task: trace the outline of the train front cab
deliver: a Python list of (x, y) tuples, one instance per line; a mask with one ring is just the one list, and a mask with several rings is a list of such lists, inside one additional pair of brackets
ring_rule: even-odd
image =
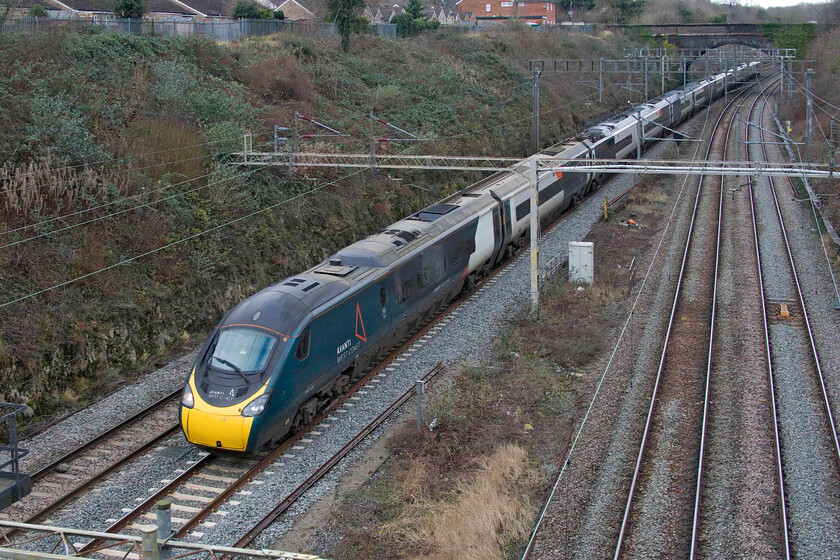
[[(180, 422), (186, 438), (190, 443), (214, 452), (226, 451), (239, 452), (253, 451), (257, 441), (253, 436), (258, 430), (262, 418), (257, 416), (242, 416), (243, 409), (266, 393), (267, 384), (263, 385), (250, 401), (226, 407), (218, 407), (208, 404), (200, 395), (195, 385), (195, 376), (191, 374), (183, 398), (187, 398), (187, 387), (191, 395), (193, 407), (180, 406)], [(250, 440), (254, 440), (253, 444), (249, 446)]]

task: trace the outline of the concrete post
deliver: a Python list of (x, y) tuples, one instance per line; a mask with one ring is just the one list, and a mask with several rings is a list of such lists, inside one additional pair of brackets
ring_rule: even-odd
[(142, 537), (141, 552), (141, 560), (159, 560), (157, 541), (157, 527), (153, 526), (145, 526), (141, 528)]
[(665, 58), (664, 53), (660, 58), (661, 83), (661, 90), (660, 94), (664, 96), (665, 90)]
[(786, 73), (788, 86), (787, 91), (787, 98), (791, 100), (792, 94), (792, 77), (791, 73), (792, 69), (792, 64), (789, 59), (786, 63), (787, 68), (786, 69)]
[[(156, 509), (157, 533), (157, 539), (159, 543), (164, 542), (173, 535), (171, 520), (171, 500), (167, 499), (163, 499), (157, 502)], [(159, 556), (161, 560), (168, 560), (172, 555), (172, 549), (168, 546), (160, 546)]]
[(538, 275), (539, 259), (539, 199), (538, 186), (537, 163), (536, 159), (532, 157), (529, 162), (529, 178), (531, 199), (530, 208), (530, 283), (531, 305), (531, 315), (538, 318), (539, 312), (539, 279)]
[(650, 100), (649, 91), (649, 75), (648, 58), (649, 57), (645, 56), (644, 63), (644, 75), (645, 85), (644, 83), (645, 89), (645, 101)]
[(636, 115), (637, 123), (637, 133), (638, 139), (636, 156), (637, 160), (641, 159), (642, 153), (642, 147), (644, 143), (644, 129), (640, 115)]
[(424, 381), (420, 380), (417, 380), (415, 385), (416, 401), (416, 423), (418, 432), (423, 431), (422, 408), (422, 395), (424, 391)]
[(836, 146), (835, 139), (836, 121), (833, 117), (830, 124), (829, 155), (829, 167), (830, 179), (833, 179), (833, 170), (835, 162), (835, 154)]
[(601, 57), (599, 63), (599, 103), (603, 102), (604, 80), (604, 67), (605, 63), (603, 57)]

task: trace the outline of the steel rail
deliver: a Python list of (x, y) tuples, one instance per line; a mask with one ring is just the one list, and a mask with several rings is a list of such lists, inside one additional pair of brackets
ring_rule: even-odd
[[(233, 546), (237, 548), (243, 548), (255, 540), (259, 534), (269, 526), (304, 494), (310, 488), (333, 468), (333, 467), (416, 393), (416, 385), (409, 389), (395, 401), (384, 411), (371, 422), (306, 480), (284, 499), (241, 538)], [(443, 364), (439, 363), (422, 378), (423, 383), (429, 382), (445, 369)]]
[[(471, 291), (459, 297), (442, 312), (407, 339), (401, 346), (363, 377), (350, 389), (332, 403), (301, 430), (294, 434), (250, 469), (191, 518), (175, 533), (176, 537), (181, 538), (219, 507), (222, 503), (266, 468), (296, 443), (333, 411), (340, 406), (414, 343), (480, 288), (491, 278), (505, 267), (497, 268)], [(212, 463), (217, 458), (209, 454), (122, 517), (106, 529), (106, 533), (116, 533), (154, 506), (156, 502), (174, 491), (196, 473)], [(91, 553), (102, 542), (92, 541), (80, 549), (79, 554)]]
[[(628, 528), (631, 510), (636, 487), (639, 481), (639, 476), (649, 434), (666, 356), (686, 267), (699, 205), (701, 198), (703, 176), (701, 176), (697, 192), (687, 235), (683, 257), (681, 264), (667, 328), (650, 403), (630, 487), (614, 555), (614, 560), (618, 560), (621, 556), (623, 541)], [(705, 156), (707, 160), (712, 147), (712, 141), (724, 116), (740, 97), (746, 95), (752, 88), (741, 91), (729, 102), (719, 116), (712, 131), (708, 147)]]
[[(714, 277), (712, 295), (712, 307), (711, 312), (707, 364), (705, 379), (704, 399), (696, 487), (690, 548), (690, 560), (695, 560), (699, 530), (703, 483), (703, 469), (705, 465), (705, 454), (710, 403), (710, 394), (712, 375), (714, 341), (717, 306), (718, 283), (720, 264), (720, 248), (723, 211), (725, 176), (720, 176), (720, 182), (718, 216), (715, 250)], [(726, 159), (726, 155), (729, 145), (728, 141), (733, 125), (733, 118), (727, 123), (726, 140), (723, 147), (723, 158)], [(753, 107), (761, 95), (773, 86), (773, 82), (762, 90), (755, 98), (753, 102)], [(745, 97), (739, 101), (737, 108), (738, 111), (743, 107), (747, 99)], [(736, 128), (736, 143), (740, 133)]]
[(53, 472), (60, 464), (70, 461), (85, 453), (92, 447), (101, 443), (131, 425), (143, 419), (180, 395), (183, 389), (179, 389), (163, 397), (149, 406), (119, 423), (106, 431), (57, 459), (40, 469), (30, 477), (32, 482), (36, 482)]
[[(43, 508), (27, 517), (23, 522), (32, 524), (44, 519), (82, 494), (95, 484), (106, 478), (115, 472), (121, 467), (140, 456), (167, 438), (175, 434), (180, 426), (176, 423), (162, 433), (156, 436), (106, 468), (90, 477)], [(39, 470), (32, 477), (33, 482), (38, 482), (53, 473), (60, 464), (68, 462), (78, 458), (88, 451), (144, 419), (178, 397), (180, 389), (160, 399), (148, 407), (126, 419), (101, 434)], [(12, 538), (20, 532), (16, 529), (3, 534), (3, 538)]]
[[(796, 288), (806, 325), (812, 355), (818, 376), (827, 418), (831, 431), (835, 453), (836, 465), (840, 470), (840, 444), (827, 390), (824, 375), (822, 370), (813, 332), (798, 274), (794, 257), (792, 253), (785, 223), (778, 200), (775, 183), (772, 177), (768, 177), (780, 226)], [(763, 158), (768, 161), (767, 151), (764, 142), (764, 129), (759, 128)], [(760, 127), (763, 122), (763, 111), (761, 114)]]
[[(757, 229), (757, 217), (754, 199), (754, 186), (752, 177), (748, 177), (749, 192), (756, 257), (756, 264), (758, 276), (765, 342), (765, 349), (768, 373), (770, 395), (772, 404), (771, 408), (772, 412), (775, 455), (776, 459), (776, 474), (779, 485), (779, 497), (783, 529), (785, 556), (786, 560), (790, 560), (790, 542), (785, 493), (784, 478), (780, 437), (778, 405), (775, 390), (775, 375), (772, 361), (765, 290), (763, 282), (763, 272), (760, 255), (761, 255), (759, 237)], [(756, 103), (751, 107), (748, 117), (748, 123), (752, 118), (752, 114), (758, 99), (756, 97)], [(778, 84), (774, 87), (778, 89)], [(764, 104), (766, 108), (766, 99)]]

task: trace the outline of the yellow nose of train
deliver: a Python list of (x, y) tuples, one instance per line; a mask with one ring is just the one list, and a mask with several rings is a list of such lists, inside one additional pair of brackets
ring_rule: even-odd
[[(194, 398), (194, 404), (191, 409), (181, 405), (181, 425), (187, 440), (191, 443), (202, 447), (234, 451), (246, 451), (253, 424), (254, 418), (242, 416), (242, 409), (248, 403), (241, 403), (228, 407), (218, 407), (210, 405), (201, 398), (196, 389), (191, 378), (189, 382)], [(264, 388), (257, 392), (256, 397), (263, 393)]]

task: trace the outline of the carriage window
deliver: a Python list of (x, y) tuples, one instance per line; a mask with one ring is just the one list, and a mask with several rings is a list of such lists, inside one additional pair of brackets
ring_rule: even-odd
[(298, 360), (303, 360), (308, 357), (310, 349), (310, 330), (308, 327), (300, 336), (296, 352), (296, 356)]
[(380, 291), (380, 303), (382, 307), (386, 307), (387, 297), (387, 293), (385, 287), (382, 287)]
[(408, 299), (412, 295), (413, 291), (412, 280), (407, 280), (398, 287), (398, 302), (401, 303)]
[(417, 281), (418, 287), (422, 288), (428, 284), (430, 280), (430, 273), (428, 268), (424, 268), (421, 272), (418, 272), (417, 277)]

